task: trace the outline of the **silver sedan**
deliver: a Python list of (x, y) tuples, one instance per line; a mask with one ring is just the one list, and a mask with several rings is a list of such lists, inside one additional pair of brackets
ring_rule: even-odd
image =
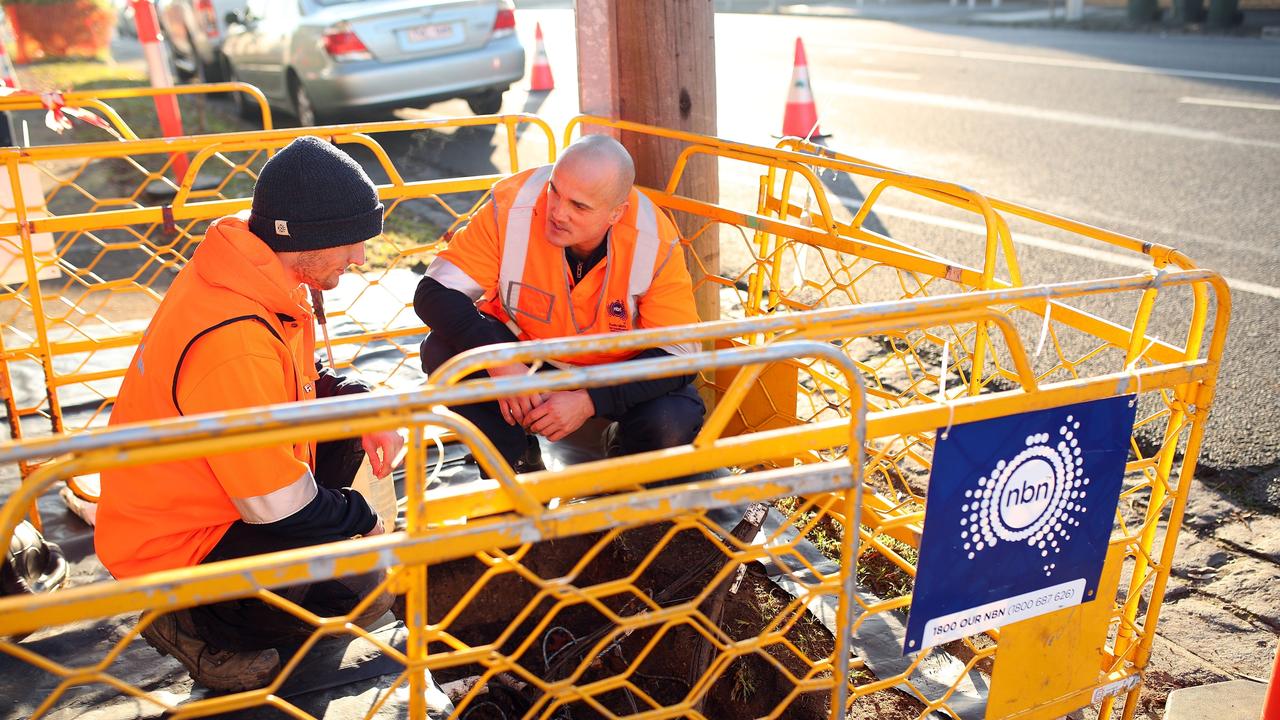
[[(303, 126), (323, 123), (355, 112), (418, 106), (453, 98), (465, 98), (476, 114), (493, 114), (500, 110), (503, 91), (525, 74), (525, 52), (515, 32), (514, 10), (509, 0), (248, 0), (244, 11), (227, 16), (229, 30), (223, 48), (230, 77), (259, 87), (273, 105), (293, 111)], [(257, 109), (240, 105), (246, 116)]]

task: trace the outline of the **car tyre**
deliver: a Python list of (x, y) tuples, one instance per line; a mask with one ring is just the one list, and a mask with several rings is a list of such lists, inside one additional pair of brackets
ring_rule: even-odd
[(214, 56), (211, 62), (206, 63), (197, 59), (199, 81), (203, 83), (215, 83), (222, 82), (228, 78), (225, 71), (226, 66), (226, 62), (220, 52), (215, 51)]
[[(252, 97), (243, 92), (231, 92), (232, 99), (236, 113), (241, 118), (247, 120), (261, 120), (261, 111), (257, 103), (253, 101)], [(227, 76), (230, 82), (241, 82), (233, 66), (227, 60), (226, 67)]]
[(291, 76), (290, 86), (293, 103), (294, 114), (298, 121), (299, 126), (306, 127), (323, 124), (323, 116), (317, 112), (304, 86), (296, 76)]
[(499, 113), (501, 109), (503, 97), (503, 91), (495, 90), (491, 90), (478, 94), (467, 97), (467, 102), (470, 108), (475, 115), (491, 115)]
[(182, 69), (177, 62), (178, 55), (173, 45), (166, 40), (165, 43), (169, 68), (171, 76), (175, 83), (186, 83), (192, 80), (195, 76), (195, 74)]

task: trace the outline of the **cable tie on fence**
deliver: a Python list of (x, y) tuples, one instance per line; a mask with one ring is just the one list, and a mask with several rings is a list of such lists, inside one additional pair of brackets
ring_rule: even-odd
[(819, 120), (815, 120), (814, 124), (804, 138), (805, 142), (811, 142), (814, 135), (818, 130), (820, 122)]
[(946, 387), (949, 362), (950, 344), (950, 340), (944, 342), (942, 353), (938, 384), (938, 400), (946, 405), (948, 409), (948, 422), (940, 437), (943, 440), (947, 440), (954, 421), (954, 404), (948, 401), (946, 394)]
[(1125, 372), (1131, 375), (1134, 379), (1136, 383), (1136, 391), (1129, 401), (1128, 406), (1132, 408), (1136, 405), (1137, 400), (1142, 391), (1142, 385), (1141, 376), (1137, 371), (1136, 365), (1140, 361), (1156, 342), (1156, 338), (1152, 338), (1138, 355), (1133, 358), (1125, 367)]
[(438, 434), (431, 436), (436, 447), (437, 457), (435, 464), (427, 478), (426, 486), (430, 487), (433, 482), (437, 482), (445, 463), (445, 451), (444, 446)]
[(1033, 359), (1038, 358), (1041, 354), (1047, 338), (1050, 326), (1051, 310), (1052, 306), (1051, 301), (1046, 300), (1046, 304), (1044, 313), (1042, 326), (1036, 348), (1034, 352)]
[(178, 233), (171, 205), (165, 205), (161, 207), (163, 226), (163, 231), (169, 235), (175, 235)]

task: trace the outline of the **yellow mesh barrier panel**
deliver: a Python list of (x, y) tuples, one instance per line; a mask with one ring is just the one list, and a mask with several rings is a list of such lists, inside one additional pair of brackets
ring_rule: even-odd
[[(417, 342), (425, 331), (410, 307), (417, 273), (485, 198), (499, 171), (452, 178), (404, 177), (388, 146), (407, 153), (454, 132), (489, 132), (512, 171), (555, 159), (551, 128), (532, 116), (400, 122), (0, 151), (17, 194), (20, 172), (40, 174), (42, 198), (18, 198), (0, 233), (26, 274), (0, 289), (0, 373), (13, 441), (0, 447), (0, 461), (20, 468), (25, 480), (0, 511), (0, 539), (55, 484), (102, 470), (307, 438), (333, 438), (393, 427), (410, 428), (402, 530), (392, 534), (65, 590), (50, 596), (0, 598), (0, 651), (31, 680), (14, 706), (21, 715), (56, 717), (88, 704), (127, 703), (188, 718), (269, 705), (293, 717), (313, 717), (286, 693), (303, 660), (298, 654), (268, 688), (240, 694), (175, 698), (137, 678), (136, 666), (155, 660), (136, 633), (164, 610), (253, 595), (316, 627), (307, 647), (330, 635), (361, 636), (396, 666), (363, 713), (402, 706), (412, 718), (426, 717), (426, 672), (452, 689), (454, 718), (480, 720), (502, 696), (519, 698), (522, 717), (854, 717), (986, 717), (985, 700), (1005, 637), (995, 630), (904, 657), (884, 649), (909, 610), (936, 435), (945, 426), (1137, 392), (1141, 401), (1111, 538), (1121, 565), (1117, 589), (1089, 612), (1104, 651), (1071, 659), (1098, 669), (1082, 703), (1097, 702), (1102, 717), (1132, 717), (1213, 392), (1230, 308), (1226, 285), (1175, 251), (993, 199), (955, 184), (915, 177), (794, 140), (771, 149), (596, 118), (575, 119), (565, 137), (584, 124), (658, 136), (686, 150), (654, 202), (691, 228), (687, 242), (714, 241), (721, 249), (718, 269), (687, 255), (694, 276), (718, 292), (723, 315), (700, 325), (473, 351), (449, 362), (427, 387), (417, 387)], [(213, 218), (246, 208), (253, 180), (269, 153), (305, 132), (329, 137), (367, 163), (387, 208), (387, 234), (352, 283), (327, 302), (337, 366), (397, 392), (316, 407), (282, 406), (211, 416), (197, 423), (102, 429), (119, 381), (147, 318)], [(716, 401), (701, 435), (688, 446), (517, 477), (477, 431), (439, 405), (644, 376), (695, 373)], [(299, 582), (375, 571), (387, 570), (386, 589), (403, 597), (404, 642), (392, 643), (337, 618), (314, 617), (278, 590)], [(1150, 260), (1150, 274), (1027, 284), (1016, 237), (1030, 226)], [(460, 380), (482, 367), (613, 347), (655, 347), (674, 342), (701, 342), (703, 354), (486, 381)], [(920, 237), (879, 226), (886, 196), (935, 207), (978, 231), (949, 238)], [(686, 163), (708, 161), (753, 181), (749, 202), (697, 200), (680, 193)], [(427, 487), (440, 431), (463, 441), (496, 479)], [(129, 629), (97, 657), (46, 655), (42, 637), (122, 621)], [(1017, 678), (1001, 672), (1000, 717), (1066, 710), (1060, 698), (1039, 696), (1033, 670)], [(193, 167), (170, 201), (148, 199), (145, 189), (168, 174), (173, 152), (188, 153)], [(35, 252), (33, 237), (50, 232), (53, 251)], [(88, 168), (112, 167), (109, 184)], [(43, 267), (59, 277), (32, 283)], [(192, 190), (197, 173), (215, 181)]]

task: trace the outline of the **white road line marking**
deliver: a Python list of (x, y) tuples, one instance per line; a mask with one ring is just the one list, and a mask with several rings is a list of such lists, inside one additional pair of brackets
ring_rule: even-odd
[(867, 69), (855, 69), (843, 72), (843, 74), (877, 78), (908, 80), (920, 80), (920, 75), (916, 73)]
[(1201, 130), (1145, 121), (1126, 120), (1088, 114), (1039, 108), (957, 96), (846, 83), (831, 83), (822, 87), (825, 92), (836, 92), (846, 95), (927, 106), (970, 111), (1117, 130), (1160, 135), (1182, 139), (1221, 143), (1269, 149), (1280, 149), (1280, 142), (1237, 137), (1215, 131)]
[(856, 50), (875, 50), (942, 57), (992, 61), (1128, 73), (1161, 75), (1188, 78), (1271, 84), (1280, 84), (1280, 77), (1156, 67), (1099, 61), (1020, 54), (962, 50), (921, 46), (863, 42), (854, 41), (835, 46), (823, 46), (827, 49)]
[(1280, 111), (1280, 104), (1273, 104), (1223, 99), (1190, 97), (1183, 96), (1178, 99), (1178, 103), (1212, 106), (1263, 110)]

